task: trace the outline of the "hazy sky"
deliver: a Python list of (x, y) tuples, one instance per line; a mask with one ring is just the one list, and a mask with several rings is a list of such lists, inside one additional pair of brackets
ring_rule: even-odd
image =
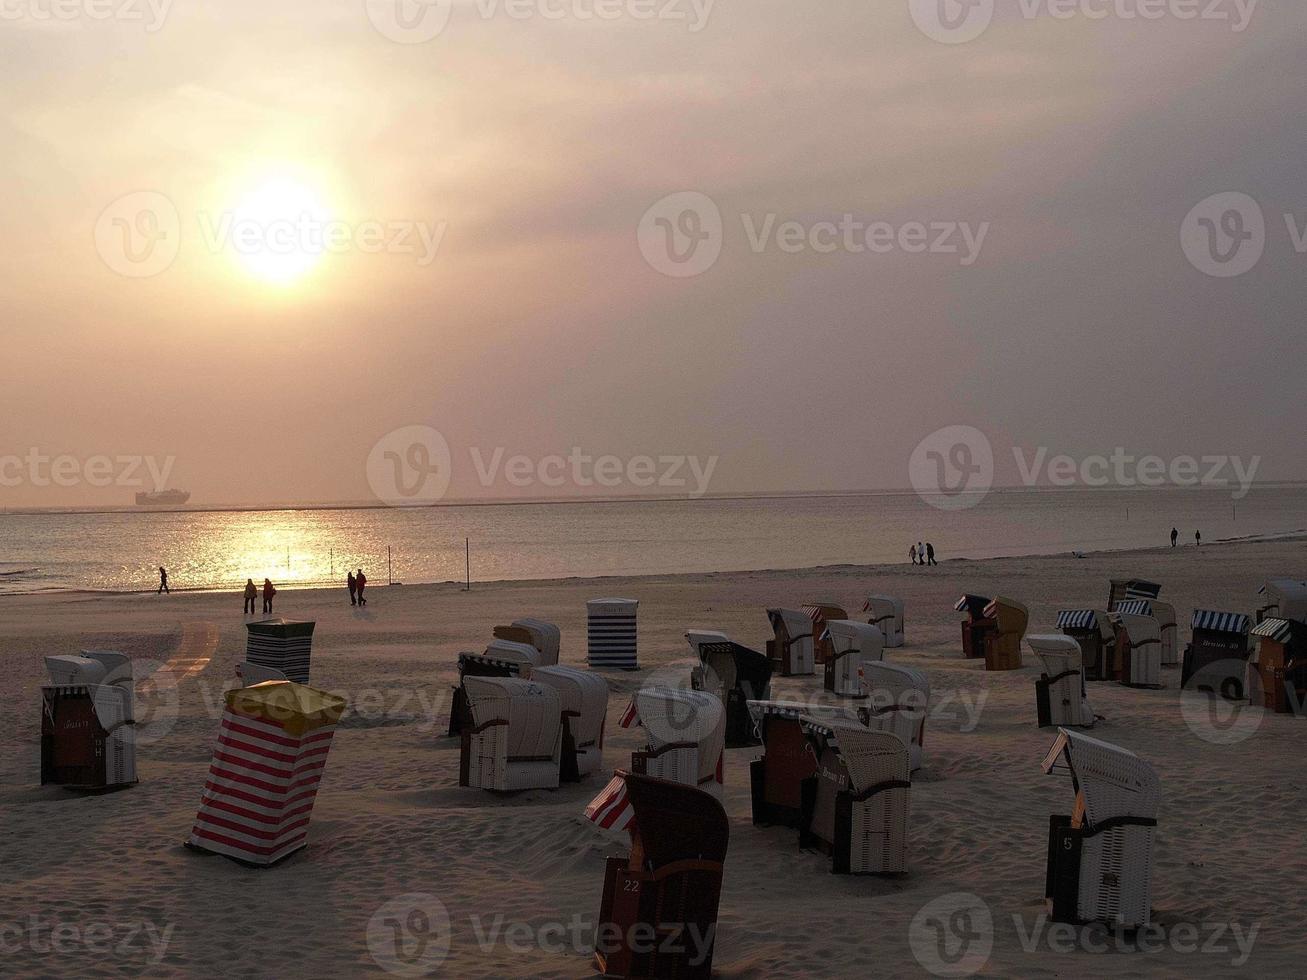
[[(1307, 228), (1303, 101), (1307, 4), (1264, 0), (1239, 32), (1230, 21), (1137, 18), (1139, 0), (1093, 0), (1064, 20), (1034, 0), (1000, 0), (990, 29), (965, 44), (940, 43), (915, 24), (907, 0), (717, 0), (672, 0), (669, 20), (636, 16), (670, 0), (607, 0), (617, 19), (586, 18), (596, 0), (551, 0), (485, 15), (492, 0), (456, 3), (439, 37), (407, 45), (385, 37), (395, 3), (215, 0), (175, 0), (160, 22), (144, 0), (0, 0), (0, 230), (3, 234), (0, 454), (176, 457), (170, 480), (204, 502), (369, 499), (369, 455), (393, 431), (419, 424), (439, 430), (451, 450), (453, 497), (569, 494), (591, 488), (479, 478), (472, 457), (561, 454), (717, 457), (711, 492), (906, 487), (913, 447), (944, 425), (973, 425), (992, 440), (1001, 483), (1017, 481), (1011, 446), (1062, 452), (1262, 456), (1261, 478), (1306, 479), (1304, 282), (1307, 266), (1284, 216)], [(1208, 276), (1181, 248), (1181, 223), (1211, 194), (1247, 193), (1265, 213), (1264, 256), (1239, 277)], [(645, 255), (669, 227), (643, 217), (658, 200), (682, 190), (707, 195), (721, 215), (720, 258), (697, 276), (666, 276)], [(223, 229), (271, 224), (283, 207), (346, 231), (352, 244), (269, 257), (220, 239)], [(128, 486), (41, 486), (25, 474), (0, 490), (0, 507), (130, 502)], [(123, 260), (120, 236), (159, 231), (176, 258), (154, 276)], [(123, 197), (141, 191), (174, 207), (178, 226), (124, 223)], [(874, 253), (823, 224), (889, 227), (893, 250)], [(815, 235), (820, 251), (749, 237), (793, 220)], [(913, 221), (921, 224), (959, 252), (915, 254)], [(440, 237), (434, 260), (423, 263), (421, 232)], [(1216, 9), (1239, 21), (1249, 4), (1218, 0)], [(62, 1), (72, 20), (46, 17)]]

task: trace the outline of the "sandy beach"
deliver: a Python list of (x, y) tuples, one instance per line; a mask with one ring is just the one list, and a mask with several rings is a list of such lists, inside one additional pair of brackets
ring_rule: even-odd
[[(449, 913), (449, 951), (433, 975), (454, 977), (591, 977), (589, 942), (599, 907), (604, 857), (624, 850), (581, 817), (606, 778), (504, 797), (457, 787), (458, 744), (444, 735), (457, 652), (482, 649), (496, 624), (531, 614), (563, 627), (563, 663), (585, 663), (584, 600), (609, 594), (640, 598), (640, 673), (612, 674), (604, 772), (626, 765), (639, 733), (615, 727), (631, 692), (651, 675), (687, 658), (686, 627), (721, 629), (759, 650), (769, 633), (763, 607), (829, 599), (856, 611), (867, 592), (897, 593), (907, 601), (907, 646), (887, 658), (925, 669), (934, 690), (923, 769), (913, 781), (909, 874), (900, 878), (833, 877), (826, 858), (799, 850), (794, 832), (751, 824), (747, 766), (759, 750), (728, 750), (724, 794), (732, 826), (715, 962), (721, 977), (924, 976), (911, 923), (928, 904), (963, 893), (981, 898), (992, 916), (992, 950), (977, 975), (994, 977), (1291, 975), (1301, 970), (1299, 931), (1307, 909), (1295, 847), (1302, 808), (1301, 719), (1259, 715), (1250, 738), (1217, 745), (1181, 706), (1178, 670), (1164, 671), (1165, 691), (1142, 691), (1102, 682), (1089, 687), (1099, 737), (1131, 749), (1156, 766), (1163, 790), (1153, 881), (1154, 921), (1162, 927), (1149, 949), (1089, 949), (1074, 935), (1066, 948), (1041, 925), (1048, 814), (1070, 812), (1071, 780), (1039, 771), (1055, 732), (1036, 728), (1033, 655), (1022, 671), (991, 674), (961, 658), (954, 601), (963, 591), (1011, 595), (1030, 605), (1032, 633), (1052, 632), (1058, 608), (1103, 605), (1110, 577), (1137, 576), (1164, 583), (1163, 597), (1179, 610), (1183, 643), (1193, 607), (1253, 612), (1258, 587), (1269, 577), (1307, 572), (1301, 539), (1066, 557), (945, 562), (935, 569), (887, 566), (476, 585), (371, 587), (366, 610), (351, 609), (343, 590), (282, 591), (274, 613), (315, 622), (313, 685), (346, 694), (352, 706), (336, 737), (313, 817), (309, 849), (267, 871), (184, 850), (207, 770), (222, 695), (246, 646), (239, 595), (60, 595), (4, 598), (3, 666), (11, 693), (0, 702), (5, 737), (0, 767), (0, 936), (4, 974), (27, 976), (295, 976), (380, 974), (369, 949), (370, 923), (383, 904), (419, 894)], [(99, 797), (39, 786), (41, 657), (83, 649), (120, 649), (161, 680), (142, 690), (138, 786)], [(817, 696), (819, 679), (777, 679), (773, 696)]]

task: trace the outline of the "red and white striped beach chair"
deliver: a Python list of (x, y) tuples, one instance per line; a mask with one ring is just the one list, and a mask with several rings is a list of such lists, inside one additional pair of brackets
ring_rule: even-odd
[(311, 814), (338, 721), (347, 706), (343, 698), (291, 682), (270, 682), (227, 692), (219, 735), (195, 824), (186, 845), (194, 849), (219, 854), (252, 865), (267, 866), (277, 863), (306, 846)]

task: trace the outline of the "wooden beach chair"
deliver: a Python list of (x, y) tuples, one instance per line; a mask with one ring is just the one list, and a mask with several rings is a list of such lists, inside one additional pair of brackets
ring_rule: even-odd
[(992, 600), (987, 597), (975, 594), (965, 594), (954, 605), (954, 610), (965, 614), (962, 623), (962, 644), (964, 656), (968, 659), (978, 659), (985, 656), (986, 639), (996, 628), (996, 624), (985, 612)]
[(1021, 644), (1029, 622), (1029, 612), (1025, 605), (1015, 600), (1000, 596), (991, 601), (985, 609), (985, 617), (994, 623), (994, 629), (985, 635), (984, 652), (987, 671), (1019, 670), (1022, 666)]
[(245, 661), (255, 665), (270, 668), (277, 671), (289, 680), (299, 684), (308, 684), (310, 680), (311, 649), (315, 623), (276, 618), (247, 624), (247, 644)]
[(748, 707), (764, 751), (763, 756), (750, 764), (752, 816), (753, 824), (799, 827), (802, 816), (802, 783), (817, 773), (817, 760), (802, 729), (801, 719), (806, 715), (827, 720), (837, 720), (852, 724), (860, 723), (852, 708), (843, 706), (821, 706), (798, 702), (774, 701), (750, 701)]
[(1274, 713), (1305, 715), (1307, 702), (1307, 624), (1294, 620), (1266, 618), (1250, 631), (1257, 645), (1248, 665), (1246, 683), (1250, 702)]

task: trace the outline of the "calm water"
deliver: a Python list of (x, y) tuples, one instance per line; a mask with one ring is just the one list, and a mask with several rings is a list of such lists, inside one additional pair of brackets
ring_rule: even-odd
[(155, 587), (159, 563), (167, 565), (175, 589), (226, 589), (268, 576), (281, 586), (336, 583), (348, 568), (364, 567), (374, 585), (387, 581), (387, 547), (393, 550), (394, 580), (412, 584), (463, 579), (465, 536), (471, 539), (473, 580), (518, 579), (798, 567), (851, 563), (906, 562), (910, 543), (931, 540), (942, 560), (1164, 545), (1174, 524), (1187, 544), (1198, 527), (1206, 541), (1307, 529), (1307, 486), (1255, 488), (1233, 512), (1229, 491), (1184, 489), (1040, 491), (994, 491), (973, 509), (957, 512), (938, 511), (912, 493), (756, 499), (460, 506), (420, 509), (232, 511), (196, 513), (0, 514), (0, 592), (82, 589), (133, 590)]

